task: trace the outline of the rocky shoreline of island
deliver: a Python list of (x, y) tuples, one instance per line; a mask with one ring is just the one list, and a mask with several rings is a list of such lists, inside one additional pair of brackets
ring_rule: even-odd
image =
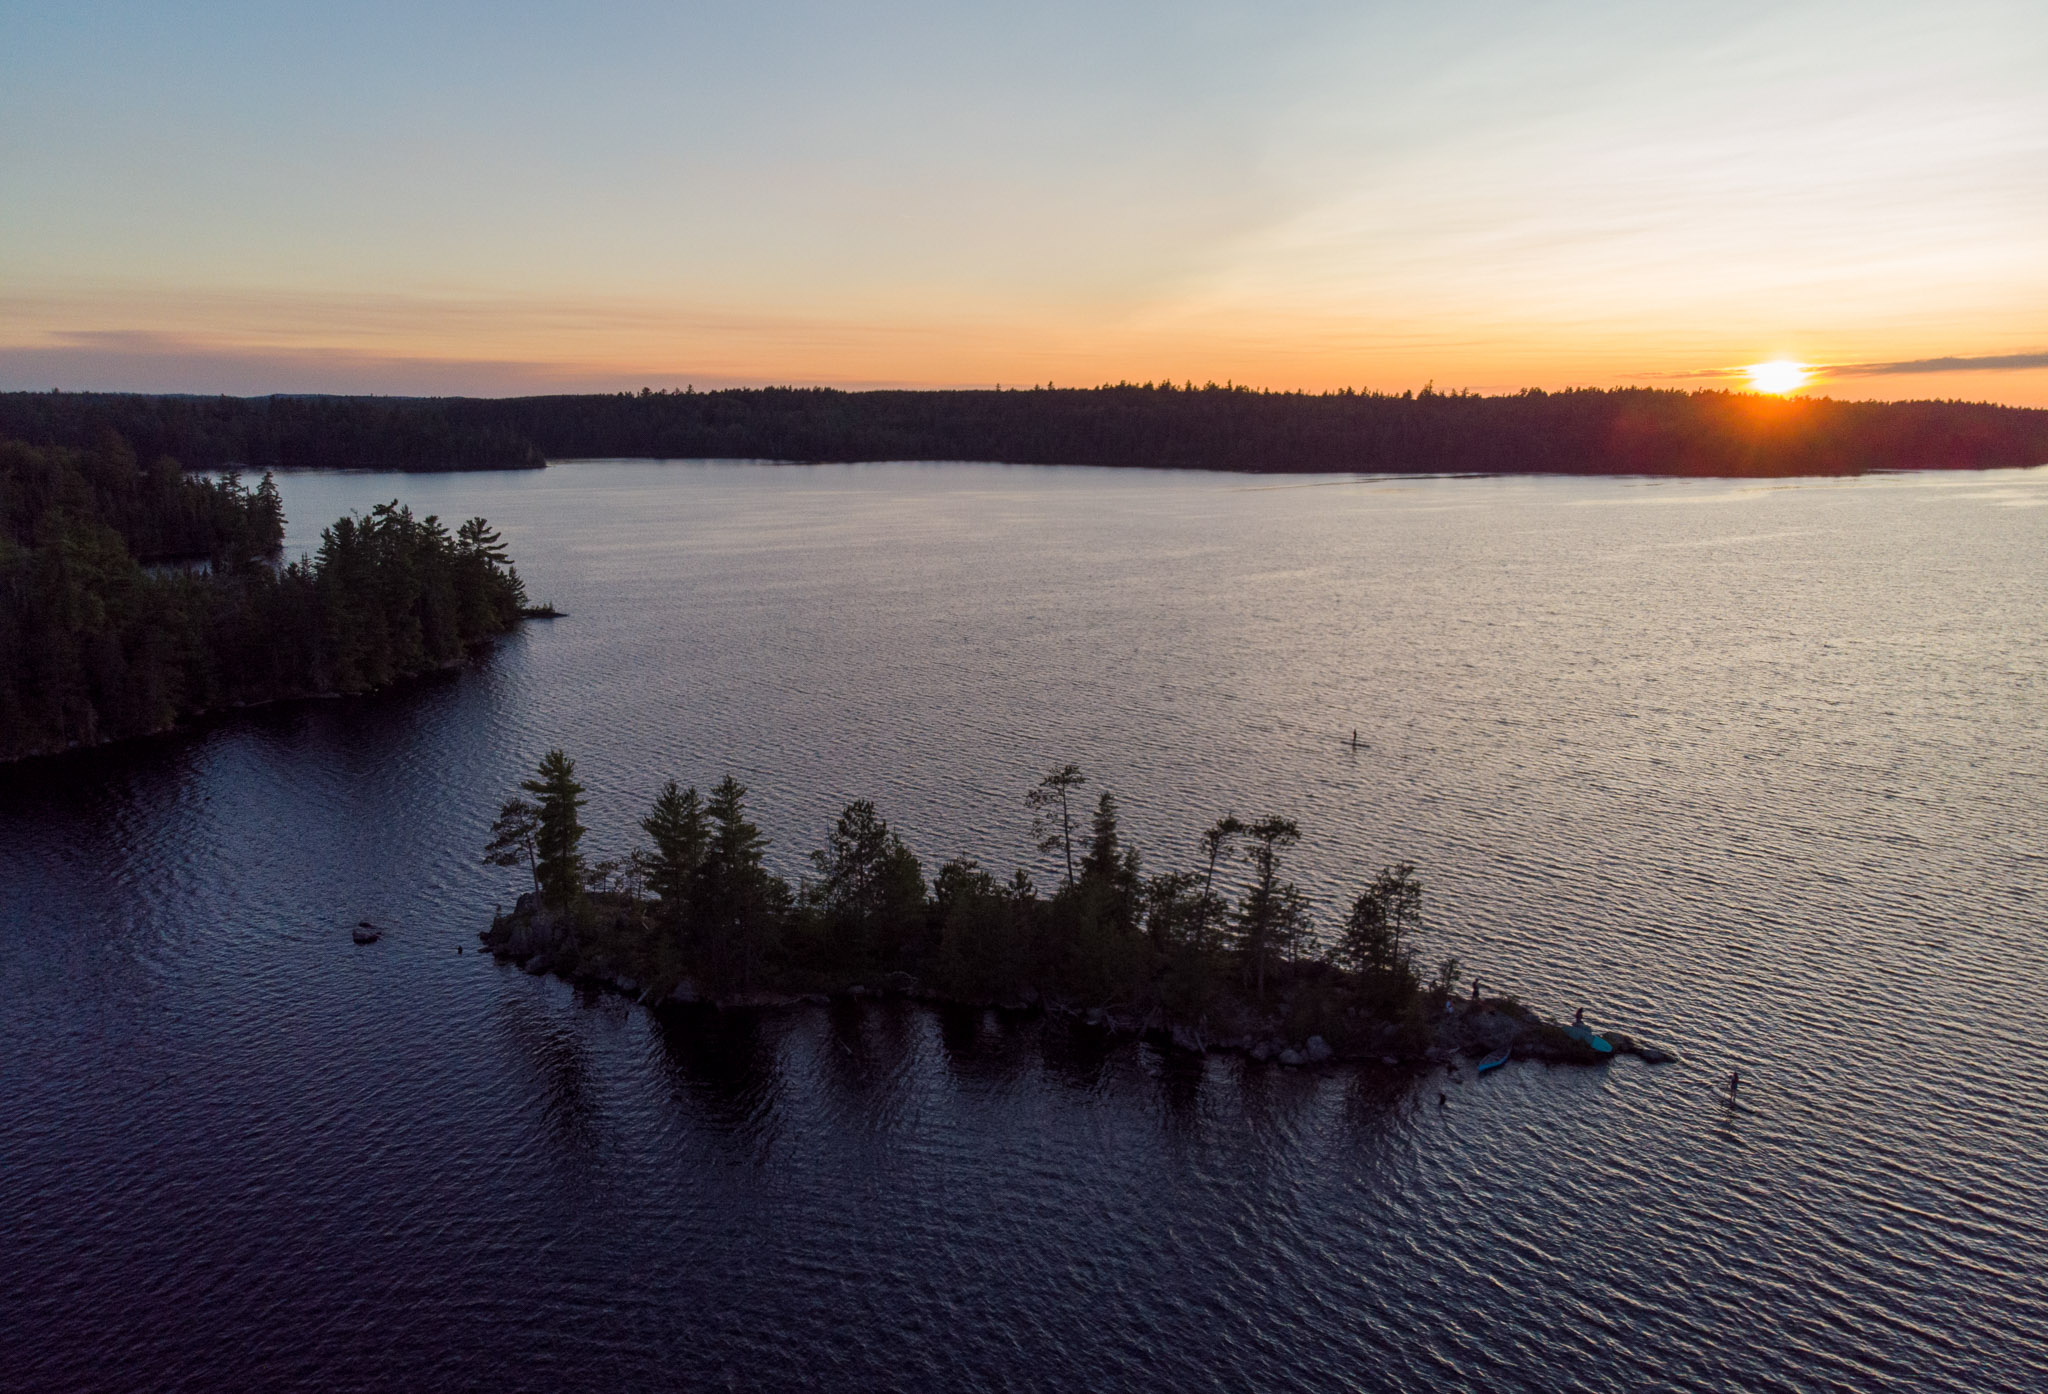
[(1282, 999), (1266, 1012), (1239, 1001), (1189, 1022), (1171, 1017), (1160, 1008), (1114, 1003), (1081, 1005), (1025, 987), (1009, 997), (963, 997), (934, 989), (902, 969), (827, 989), (708, 992), (689, 977), (673, 983), (644, 983), (601, 953), (565, 952), (565, 936), (529, 892), (476, 936), (490, 955), (537, 976), (552, 976), (590, 993), (610, 993), (656, 1011), (783, 1011), (847, 1001), (902, 1001), (957, 1011), (994, 1011), (1010, 1017), (1051, 1017), (1116, 1040), (1131, 1040), (1180, 1056), (1233, 1056), (1292, 1069), (1329, 1064), (1378, 1064), (1394, 1069), (1431, 1069), (1494, 1056), (1556, 1064), (1606, 1064), (1620, 1055), (1654, 1064), (1676, 1062), (1677, 1052), (1608, 1027), (1591, 1034), (1611, 1047), (1603, 1051), (1560, 1021), (1551, 1021), (1509, 993), (1425, 997), (1421, 1033), (1412, 1021), (1377, 1021), (1336, 1047), (1319, 1033), (1288, 1035), (1288, 1001)]
[(610, 993), (655, 1010), (767, 1011), (829, 1006), (836, 1002), (901, 1001), (942, 1009), (994, 1012), (1017, 1018), (1043, 1016), (1182, 1056), (1228, 1055), (1288, 1069), (1345, 1063), (1416, 1069), (1471, 1063), (1504, 1051), (1509, 1060), (1574, 1065), (1603, 1065), (1624, 1054), (1654, 1065), (1678, 1061), (1674, 1051), (1611, 1028), (1587, 1033), (1612, 1047), (1604, 1052), (1564, 1024), (1544, 1017), (1509, 993), (1435, 998), (1421, 1036), (1405, 1023), (1383, 1022), (1372, 1034), (1353, 1037), (1340, 1049), (1317, 1032), (1291, 1039), (1285, 1026), (1287, 1002), (1263, 1014), (1241, 1003), (1214, 1018), (1191, 1022), (1171, 1019), (1162, 1009), (1102, 1004), (1087, 1006), (1027, 989), (1008, 999), (963, 997), (936, 991), (903, 970), (828, 990), (782, 991), (765, 989), (710, 995), (690, 978), (670, 984), (645, 984), (602, 959), (558, 960), (543, 941), (552, 941), (544, 921), (536, 935), (535, 906), (524, 897), (511, 913), (498, 916), (478, 938), (493, 956), (537, 976), (554, 976), (583, 990)]
[(489, 952), (533, 974), (548, 974), (581, 989), (611, 993), (652, 1009), (723, 1011), (775, 1011), (828, 1006), (835, 1001), (900, 1001), (961, 1011), (996, 1011), (1012, 1017), (1053, 1017), (1117, 1040), (1136, 1041), (1179, 1056), (1235, 1056), (1292, 1070), (1324, 1064), (1379, 1064), (1387, 1069), (1424, 1069), (1474, 1062), (1504, 1049), (1509, 1060), (1535, 1060), (1544, 1064), (1607, 1064), (1619, 1056), (1633, 1056), (1650, 1064), (1676, 1062), (1677, 1052), (1613, 1029), (1597, 1032), (1613, 1049), (1606, 1053), (1568, 1034), (1567, 1026), (1543, 1017), (1509, 994), (1455, 1000), (1420, 1049), (1406, 1034), (1391, 1034), (1382, 1040), (1341, 1050), (1317, 1034), (1291, 1042), (1272, 1018), (1248, 1027), (1236, 1020), (1227, 1028), (1167, 1019), (1160, 1010), (1085, 1007), (1028, 993), (1011, 1001), (954, 997), (931, 991), (904, 973), (873, 984), (855, 983), (836, 993), (737, 993), (723, 997), (703, 996), (693, 983), (679, 983), (664, 993), (598, 967), (562, 972), (546, 954), (523, 954), (489, 930), (478, 935)]

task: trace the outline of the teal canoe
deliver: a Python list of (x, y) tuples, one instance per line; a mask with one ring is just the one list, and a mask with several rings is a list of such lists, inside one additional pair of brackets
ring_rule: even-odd
[(1566, 1033), (1574, 1039), (1590, 1046), (1597, 1052), (1605, 1054), (1614, 1051), (1611, 1043), (1585, 1026), (1576, 1024), (1566, 1028)]
[(1475, 1072), (1482, 1073), (1498, 1067), (1506, 1063), (1509, 1058), (1509, 1051), (1505, 1049), (1499, 1049), (1479, 1061), (1475, 1068)]

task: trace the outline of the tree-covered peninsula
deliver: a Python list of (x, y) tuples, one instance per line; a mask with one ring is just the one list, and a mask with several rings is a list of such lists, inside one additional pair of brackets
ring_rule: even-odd
[(331, 524), (313, 556), (280, 565), (284, 518), (277, 488), (268, 473), (252, 490), (233, 474), (214, 480), (189, 476), (167, 458), (144, 464), (126, 442), (110, 434), (90, 449), (0, 444), (0, 761), (47, 754), (171, 729), (208, 712), (295, 697), (365, 692), (460, 662), (471, 649), (517, 624), (525, 593), (499, 538), (481, 518), (453, 530), (393, 502)]
[[(906, 994), (937, 1002), (1068, 1013), (1115, 1033), (1144, 1034), (1183, 1050), (1231, 1049), (1294, 1063), (1359, 1056), (1409, 1058), (1458, 1049), (1587, 1062), (1608, 1057), (1587, 1031), (1544, 1022), (1508, 996), (1457, 995), (1463, 967), (1451, 956), (1424, 971), (1424, 886), (1408, 863), (1382, 868), (1363, 882), (1330, 935), (1316, 934), (1314, 905), (1286, 871), (1301, 830), (1286, 816), (1221, 817), (1202, 833), (1187, 866), (1151, 872), (1126, 838), (1114, 795), (1085, 796), (1086, 776), (1072, 765), (1051, 771), (1026, 794), (1041, 851), (1058, 869), (1048, 891), (1021, 868), (1002, 880), (974, 857), (953, 857), (927, 878), (925, 865), (866, 800), (848, 804), (809, 857), (810, 872), (793, 885), (766, 867), (767, 841), (747, 813), (745, 788), (728, 775), (705, 794), (667, 781), (638, 822), (645, 841), (621, 855), (594, 860), (584, 852), (584, 789), (567, 754), (554, 749), (498, 812), (484, 860), (519, 872), (526, 889), (480, 936), (492, 951), (538, 972), (610, 986), (649, 1002), (759, 1006), (840, 995)], [(1612, 1046), (1657, 1060), (1664, 1053), (1615, 1035)]]
[(1840, 475), (1876, 470), (2014, 467), (2048, 463), (2048, 411), (1952, 401), (1866, 402), (1645, 388), (1538, 391), (1486, 396), (1461, 392), (1282, 392), (1147, 381), (1078, 389), (897, 391), (773, 388), (545, 396), (507, 399), (340, 397), (199, 398), (96, 393), (0, 393), (0, 436), (43, 445), (88, 446), (109, 428), (131, 440), (146, 459), (165, 453), (194, 467), (256, 470), (325, 467), (425, 470), (526, 468), (573, 458), (746, 459), (816, 462), (937, 460), (1297, 473), (1305, 472), (1626, 474), (1737, 477)]

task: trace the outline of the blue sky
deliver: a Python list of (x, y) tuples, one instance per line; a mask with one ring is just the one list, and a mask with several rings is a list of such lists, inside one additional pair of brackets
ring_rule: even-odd
[[(1824, 391), (2048, 401), (2048, 5), (2011, 3), (1450, 4), (648, 4), (8, 5), (0, 16), (0, 386), (221, 390), (477, 391), (774, 381), (931, 384), (1181, 378), (1304, 387), (1689, 382), (1766, 357), (1839, 365)], [(1934, 372), (1930, 359), (1999, 359)]]

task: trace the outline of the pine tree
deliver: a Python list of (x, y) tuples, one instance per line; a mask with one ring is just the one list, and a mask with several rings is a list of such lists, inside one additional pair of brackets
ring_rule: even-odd
[(1308, 903), (1297, 887), (1280, 879), (1279, 853), (1299, 840), (1298, 824), (1288, 818), (1270, 817), (1245, 827), (1243, 835), (1251, 841), (1244, 854), (1254, 871), (1254, 879), (1240, 905), (1238, 917), (1238, 941), (1259, 998), (1264, 1000), (1267, 969), (1279, 956), (1287, 952), (1309, 927)]
[(848, 804), (828, 835), (826, 848), (810, 854), (823, 879), (808, 892), (842, 956), (849, 954), (892, 959), (905, 949), (924, 916), (926, 898), (921, 866), (914, 854), (879, 816), (872, 802), (863, 800)]
[(266, 470), (249, 504), (250, 533), (249, 537), (250, 555), (274, 556), (282, 545), (285, 520), (281, 496), (272, 473)]
[(1220, 938), (1228, 917), (1229, 907), (1226, 898), (1215, 891), (1215, 880), (1218, 863), (1232, 841), (1246, 832), (1246, 825), (1232, 814), (1226, 814), (1202, 834), (1199, 845), (1205, 862), (1201, 893), (1195, 904), (1191, 935), (1206, 950)]
[(1422, 883), (1414, 877), (1414, 865), (1404, 863), (1381, 869), (1371, 884), (1357, 897), (1346, 920), (1338, 946), (1338, 954), (1360, 972), (1377, 977), (1413, 975), (1412, 951), (1403, 945), (1405, 931), (1420, 924), (1423, 893)]
[(1125, 848), (1120, 839), (1119, 807), (1114, 795), (1104, 790), (1093, 815), (1089, 847), (1082, 860), (1079, 885), (1094, 889), (1101, 917), (1116, 931), (1127, 932), (1135, 928), (1140, 914), (1141, 864), (1135, 848)]
[[(1073, 885), (1076, 879), (1073, 852), (1072, 817), (1069, 796), (1072, 789), (1086, 783), (1085, 777), (1077, 765), (1069, 764), (1048, 774), (1027, 795), (1027, 802), (1033, 811), (1033, 824), (1040, 851), (1044, 853), (1063, 852), (1067, 885)], [(1057, 809), (1057, 823), (1052, 817)]]
[(584, 882), (584, 865), (579, 849), (585, 830), (577, 815), (585, 803), (582, 786), (574, 780), (574, 763), (559, 747), (542, 756), (535, 778), (522, 782), (521, 788), (536, 798), (535, 878), (543, 901), (557, 909), (566, 908), (580, 896)]
[(709, 832), (704, 805), (694, 787), (683, 790), (671, 779), (660, 790), (649, 813), (639, 824), (654, 844), (652, 852), (645, 855), (646, 881), (667, 916), (678, 919), (684, 911), (692, 882), (706, 853)]
[(535, 841), (538, 830), (538, 808), (524, 799), (515, 798), (505, 802), (492, 826), (492, 839), (486, 846), (484, 859), (487, 864), (508, 867), (524, 864), (528, 867), (535, 891), (540, 890), (536, 862)]
[(786, 885), (767, 873), (762, 863), (767, 841), (744, 814), (745, 788), (729, 775), (713, 788), (706, 809), (710, 824), (710, 838), (694, 879), (690, 896), (690, 919), (700, 967), (716, 990), (745, 989), (764, 954), (789, 894)]
[(1099, 797), (1091, 822), (1089, 847), (1081, 862), (1080, 875), (1083, 880), (1094, 879), (1109, 882), (1115, 879), (1121, 867), (1122, 856), (1119, 835), (1119, 806), (1113, 794), (1105, 790)]

